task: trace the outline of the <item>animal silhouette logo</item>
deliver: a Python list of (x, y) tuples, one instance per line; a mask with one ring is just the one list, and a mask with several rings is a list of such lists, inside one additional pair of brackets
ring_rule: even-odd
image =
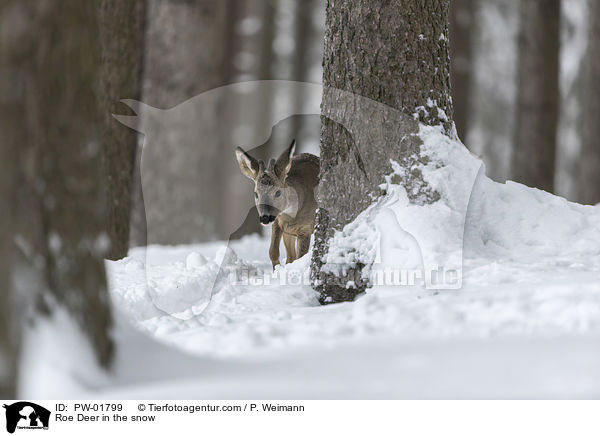
[(45, 408), (34, 403), (22, 401), (8, 405), (4, 405), (6, 417), (6, 429), (8, 433), (14, 433), (16, 429), (48, 429), (51, 412)]

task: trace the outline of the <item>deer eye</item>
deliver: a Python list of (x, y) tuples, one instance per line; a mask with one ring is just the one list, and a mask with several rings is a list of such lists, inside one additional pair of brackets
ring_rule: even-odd
[(280, 196), (281, 195), (281, 191), (279, 190), (275, 192), (275, 196), (276, 198)]
[(258, 195), (255, 191), (254, 193), (254, 197), (257, 199), (258, 199)]

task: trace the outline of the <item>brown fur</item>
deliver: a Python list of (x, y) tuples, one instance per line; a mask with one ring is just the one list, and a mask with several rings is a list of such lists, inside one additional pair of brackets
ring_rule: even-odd
[(319, 157), (306, 153), (294, 157), (295, 140), (286, 150), (276, 161), (272, 160), (267, 167), (263, 161), (257, 161), (238, 147), (236, 154), (242, 173), (255, 182), (256, 204), (262, 219), (277, 214), (272, 224), (272, 234), (269, 255), (274, 269), (279, 262), (279, 248), (282, 237), (286, 251), (286, 263), (290, 263), (308, 253), (311, 235), (313, 231), (317, 204), (314, 195), (314, 190), (318, 182), (319, 164)]

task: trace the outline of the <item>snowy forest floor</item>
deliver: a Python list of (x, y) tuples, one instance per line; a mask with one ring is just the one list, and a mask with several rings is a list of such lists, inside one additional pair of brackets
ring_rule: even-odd
[[(600, 398), (600, 206), (583, 206), (542, 191), (511, 182), (500, 184), (487, 178), (479, 162), (463, 146), (430, 129), (422, 131), (425, 151), (445, 159), (444, 166), (432, 161), (421, 170), (428, 183), (443, 194), (441, 200), (429, 205), (411, 205), (402, 186), (387, 184), (385, 194), (333, 239), (328, 254), (350, 242), (358, 255), (385, 265), (392, 259), (397, 264), (417, 240), (423, 261), (442, 257), (462, 260), (462, 288), (431, 290), (420, 286), (375, 286), (352, 302), (321, 306), (307, 279), (310, 253), (292, 264), (278, 267), (277, 276), (272, 276), (267, 239), (254, 234), (237, 241), (178, 246), (153, 246), (133, 249), (126, 259), (106, 262), (115, 320), (116, 362), (110, 373), (94, 372), (64, 350), (85, 349), (85, 341), (75, 338), (78, 330), (66, 317), (35, 323), (24, 344), (24, 379), (20, 384), (20, 395), (31, 398), (69, 396), (117, 398), (331, 398)], [(241, 278), (246, 271), (272, 281), (233, 283), (232, 277)], [(34, 380), (56, 380), (60, 391), (47, 384), (41, 388)]]
[[(600, 333), (600, 257), (583, 259), (540, 258), (534, 255), (528, 264), (521, 259), (507, 259), (488, 262), (481, 259), (465, 259), (463, 288), (459, 290), (429, 290), (414, 286), (381, 287), (369, 290), (354, 302), (321, 307), (318, 303), (317, 295), (309, 285), (277, 285), (278, 277), (274, 277), (271, 285), (233, 284), (217, 290), (207, 308), (197, 316), (171, 315), (161, 310), (161, 297), (173, 299), (172, 304), (192, 301), (199, 287), (207, 288), (206, 278), (194, 272), (202, 269), (191, 264), (198, 254), (210, 261), (223, 253), (224, 242), (174, 247), (150, 246), (153, 264), (145, 265), (146, 249), (134, 249), (130, 257), (110, 264), (113, 296), (117, 306), (126, 312), (139, 327), (156, 337), (194, 354), (221, 357), (265, 357), (315, 347), (329, 348), (389, 337), (409, 341), (436, 340), (456, 338), (481, 338), (571, 335)], [(238, 257), (237, 266), (245, 265), (243, 259), (260, 260), (256, 266), (270, 276), (271, 265), (268, 256), (269, 239), (253, 235), (231, 243), (231, 247)], [(295, 272), (308, 270), (308, 255), (284, 268)], [(157, 286), (161, 296), (151, 296), (146, 289), (146, 273), (149, 278), (148, 288)]]
[[(207, 266), (216, 265), (226, 255), (231, 268), (243, 268), (251, 260), (269, 276), (268, 239), (253, 235), (231, 243), (234, 254), (224, 251), (225, 242), (173, 247), (154, 246), (132, 250), (130, 258), (108, 263), (115, 306), (124, 311), (129, 319), (153, 337), (205, 359), (210, 370), (193, 379), (156, 386), (139, 386), (133, 390), (111, 391), (112, 395), (187, 397), (364, 398), (597, 398), (600, 394), (600, 248), (591, 239), (589, 249), (579, 249), (579, 255), (565, 244), (563, 256), (542, 243), (528, 251), (513, 250), (510, 254), (493, 258), (465, 254), (461, 290), (429, 290), (414, 286), (375, 287), (353, 302), (320, 307), (315, 292), (307, 285), (226, 285), (217, 289), (209, 305), (195, 315), (183, 311), (173, 316), (164, 311), (176, 312), (197, 297), (198, 289), (206, 285)], [(285, 267), (285, 271), (307, 271), (309, 255)], [(585, 209), (596, 218), (598, 207)], [(535, 192), (513, 183), (513, 189)], [(564, 202), (561, 208), (568, 210), (571, 204)], [(573, 234), (584, 232), (583, 228), (575, 228)], [(551, 219), (561, 219), (548, 210)]]
[[(36, 324), (26, 342), (21, 395), (31, 398), (163, 398), (251, 399), (486, 398), (596, 398), (600, 397), (600, 254), (582, 250), (580, 257), (570, 252), (563, 257), (531, 251), (528, 259), (520, 256), (492, 259), (465, 257), (463, 287), (459, 290), (427, 290), (414, 287), (373, 288), (353, 302), (319, 307), (316, 295), (309, 285), (227, 286), (216, 289), (209, 305), (197, 315), (181, 312), (175, 316), (164, 313), (165, 304), (188, 305), (206, 285), (205, 268), (215, 268), (225, 246), (223, 242), (173, 247), (156, 246), (132, 250), (129, 258), (107, 263), (116, 322), (117, 360), (108, 377), (100, 371), (89, 371), (92, 360), (78, 331), (64, 313), (56, 319)], [(268, 239), (253, 235), (230, 244), (240, 259), (228, 258), (237, 269), (247, 259), (257, 260), (269, 275), (271, 267), (267, 257)], [(308, 256), (288, 265), (287, 269), (308, 269)], [(585, 209), (596, 214), (598, 207)], [(52, 381), (40, 385), (36, 380)]]

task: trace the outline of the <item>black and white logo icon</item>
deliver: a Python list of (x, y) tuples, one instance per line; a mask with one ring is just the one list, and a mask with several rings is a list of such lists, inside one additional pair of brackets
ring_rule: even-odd
[(30, 402), (21, 401), (8, 405), (4, 405), (6, 416), (6, 429), (10, 434), (14, 433), (16, 429), (48, 429), (50, 416), (51, 412), (45, 408)]

